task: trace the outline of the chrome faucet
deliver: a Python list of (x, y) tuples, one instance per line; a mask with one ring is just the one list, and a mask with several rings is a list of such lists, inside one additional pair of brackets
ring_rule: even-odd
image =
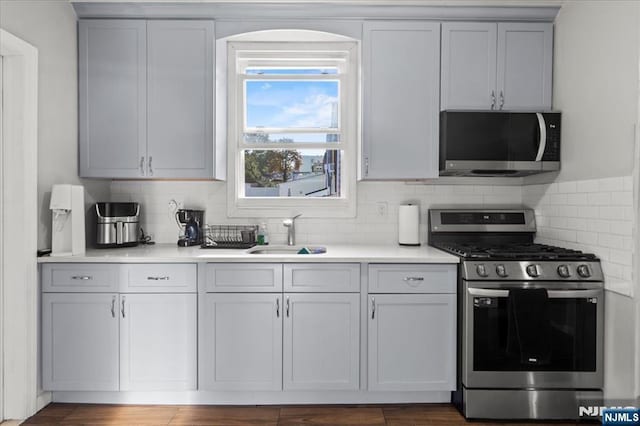
[(295, 219), (296, 219), (302, 215), (303, 214), (299, 214), (291, 218), (285, 219), (283, 220), (283, 224), (287, 229), (287, 246), (291, 246), (295, 245)]

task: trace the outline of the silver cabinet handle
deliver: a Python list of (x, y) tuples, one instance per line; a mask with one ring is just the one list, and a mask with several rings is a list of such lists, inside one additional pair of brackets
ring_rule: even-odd
[(504, 94), (502, 89), (499, 96), (500, 102), (499, 109), (502, 110), (504, 105)]
[(148, 163), (149, 175), (152, 176), (153, 176), (154, 172), (153, 174), (152, 160), (152, 156), (150, 156), (149, 159)]
[(368, 156), (366, 157), (365, 158), (365, 176), (368, 176), (369, 172), (369, 160)]
[(160, 281), (158, 280), (163, 281), (170, 280), (170, 277), (168, 276), (149, 276), (148, 275), (147, 280)]
[(289, 317), (290, 315), (290, 301), (288, 296), (286, 299), (286, 316)]
[(371, 309), (372, 307), (371, 319), (375, 319), (375, 312), (376, 308), (375, 301), (375, 297), (371, 297)]
[(125, 296), (122, 296), (122, 303), (121, 310), (122, 318), (125, 318), (125, 300), (126, 300)]
[(278, 319), (280, 316), (280, 307), (279, 298), (276, 298), (276, 315)]
[(493, 110), (494, 109), (496, 104), (496, 99), (495, 92), (493, 89), (491, 92), (491, 110)]
[(82, 281), (92, 280), (93, 278), (92, 276), (84, 275), (79, 275), (75, 276), (70, 277), (74, 280), (84, 280)]
[(140, 173), (143, 177), (144, 175), (144, 169), (145, 157), (143, 156), (141, 156), (140, 163)]
[(404, 277), (403, 280), (408, 286), (416, 288), (417, 287), (423, 282), (424, 282), (425, 278), (424, 277), (414, 276), (407, 276), (409, 277)]
[(115, 312), (116, 296), (114, 296), (112, 297), (111, 310), (112, 318), (115, 318)]

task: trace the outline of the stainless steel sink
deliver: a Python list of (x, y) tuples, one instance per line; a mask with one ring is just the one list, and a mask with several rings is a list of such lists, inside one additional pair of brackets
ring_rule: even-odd
[(326, 253), (326, 247), (316, 246), (283, 246), (256, 246), (252, 248), (247, 251), (248, 254), (259, 255), (291, 255), (302, 254), (304, 253), (299, 253), (301, 249), (306, 248), (310, 251), (303, 254), (317, 254)]

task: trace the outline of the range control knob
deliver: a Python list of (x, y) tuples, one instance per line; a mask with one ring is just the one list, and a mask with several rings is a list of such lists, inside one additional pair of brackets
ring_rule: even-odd
[(496, 272), (499, 277), (503, 277), (503, 278), (508, 276), (508, 274), (504, 265), (503, 264), (500, 264), (496, 265)]
[(563, 278), (567, 278), (571, 276), (571, 273), (569, 267), (566, 265), (559, 265), (557, 269), (557, 272), (559, 276)]
[(484, 264), (479, 264), (477, 265), (476, 266), (476, 271), (478, 276), (483, 277), (488, 277), (489, 274), (488, 273)]
[(580, 277), (584, 278), (588, 278), (591, 276), (591, 272), (588, 265), (584, 264), (577, 266), (577, 272)]
[(535, 264), (531, 264), (526, 267), (526, 271), (529, 276), (535, 278), (540, 276), (540, 272), (539, 265)]

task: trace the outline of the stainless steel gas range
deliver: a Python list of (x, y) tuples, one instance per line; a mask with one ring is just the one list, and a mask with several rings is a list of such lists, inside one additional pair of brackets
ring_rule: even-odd
[(603, 276), (599, 260), (595, 255), (574, 250), (533, 243), (536, 229), (534, 211), (525, 209), (510, 210), (429, 210), (429, 244), (440, 249), (461, 257), (458, 282), (458, 384), (452, 400), (467, 418), (489, 419), (578, 419), (580, 405), (590, 405), (602, 399), (603, 373)]

